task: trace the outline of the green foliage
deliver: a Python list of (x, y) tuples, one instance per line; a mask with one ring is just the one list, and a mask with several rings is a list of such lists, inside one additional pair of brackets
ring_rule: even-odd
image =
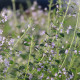
[[(54, 9), (52, 12), (50, 8), (49, 9), (49, 11), (33, 10), (29, 10), (29, 12), (25, 11), (27, 12), (16, 11), (14, 6), (14, 11), (11, 11), (10, 9), (10, 13), (8, 13), (3, 11), (5, 10), (1, 11), (0, 18), (1, 23), (0, 24), (0, 80), (54, 80), (67, 80), (71, 78), (71, 80), (79, 80), (80, 78), (80, 40), (79, 25), (80, 27), (79, 22), (80, 12), (79, 12), (76, 14), (68, 14), (68, 8), (66, 12), (63, 12), (63, 8), (58, 7), (57, 11)], [(4, 20), (7, 15), (8, 17), (8, 19), (4, 23), (1, 21), (4, 17)], [(50, 7), (54, 5), (50, 2), (51, 4), (48, 6)], [(5, 13), (5, 17), (1, 15), (4, 14)], [(19, 16), (18, 14), (19, 12)], [(11, 15), (11, 19), (10, 17)], [(66, 51), (67, 49), (67, 53)]]

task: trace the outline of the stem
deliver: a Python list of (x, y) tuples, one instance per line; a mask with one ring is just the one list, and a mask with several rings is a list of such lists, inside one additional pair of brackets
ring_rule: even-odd
[(64, 15), (61, 23), (59, 27), (59, 31), (61, 28), (62, 23), (63, 24), (67, 14), (71, 1), (72, 0), (69, 0), (66, 11)]
[[(13, 52), (15, 48), (15, 47), (23, 38), (26, 34), (26, 32), (31, 28), (27, 28), (27, 29), (21, 37), (21, 39), (20, 37), (14, 45), (12, 49)], [(12, 65), (10, 65), (10, 66), (7, 70), (7, 72), (11, 70), (11, 68), (14, 66), (14, 62)], [(16, 58), (15, 56), (13, 59), (13, 60), (15, 63)], [(9, 58), (10, 55), (6, 56)], [(7, 73), (6, 74), (7, 76)], [(6, 78), (6, 77), (5, 76), (5, 78)]]
[(32, 37), (30, 49), (29, 60), (28, 60), (27, 71), (29, 67), (29, 63), (31, 58), (32, 49), (33, 45), (33, 35)]
[(77, 69), (76, 67), (75, 77), (74, 75), (74, 80), (77, 80)]
[(30, 50), (28, 62), (26, 70), (25, 79), (26, 77), (26, 75), (29, 69), (29, 64), (31, 57), (32, 50), (33, 44), (33, 38), (34, 40), (33, 36), (32, 36), (30, 48)]
[[(68, 70), (71, 68), (74, 62), (75, 58), (75, 54), (73, 52), (72, 57)], [(76, 26), (77, 28), (78, 26), (79, 20), (80, 10), (79, 10), (77, 19)], [(77, 37), (75, 45), (75, 49), (78, 41), (78, 37)]]
[(49, 33), (50, 27), (49, 28), (50, 24), (50, 19), (51, 9), (53, 1), (54, 0), (50, 0), (49, 10), (48, 17), (48, 24), (47, 29), (47, 33)]
[[(60, 31), (62, 24), (63, 24), (67, 14), (71, 1), (72, 0), (69, 0), (66, 11), (63, 17), (61, 24), (59, 26), (59, 31)], [(58, 59), (59, 55), (59, 51), (57, 51), (58, 49), (57, 50), (56, 48), (57, 54), (56, 58)], [(59, 46), (59, 38), (57, 41), (57, 45)], [(61, 0), (59, 0), (60, 5), (61, 7)], [(58, 31), (56, 31), (56, 35), (58, 35)], [(60, 8), (60, 7), (59, 6), (59, 8)]]
[(59, 11), (61, 8), (61, 0), (57, 0), (59, 1)]
[(65, 57), (65, 58), (61, 66), (61, 68), (62, 68), (67, 58), (71, 48), (74, 40), (75, 38), (76, 32), (78, 25), (77, 27), (78, 21), (79, 14), (78, 12), (77, 18), (76, 27), (75, 28), (73, 37), (69, 50)]
[(26, 32), (30, 29), (28, 28), (21, 37), (21, 39), (20, 37), (14, 45), (12, 50), (14, 50), (15, 46), (21, 41), (26, 34)]
[(13, 11), (14, 23), (15, 23), (14, 26), (16, 30), (17, 33), (19, 33), (19, 31), (17, 27), (16, 27), (18, 23), (17, 21), (16, 14), (16, 9), (15, 0), (12, 0)]
[[(70, 63), (68, 70), (71, 68), (75, 60), (75, 58), (76, 58), (74, 53), (73, 52), (72, 57)], [(78, 36), (76, 42), (75, 47), (76, 47), (78, 39)]]

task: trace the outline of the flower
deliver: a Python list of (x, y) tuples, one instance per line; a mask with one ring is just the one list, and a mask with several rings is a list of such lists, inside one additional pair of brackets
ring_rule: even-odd
[(54, 80), (52, 77), (51, 80)]
[(49, 75), (48, 77), (45, 79), (49, 79)]
[(0, 28), (0, 34), (4, 33), (3, 32), (2, 28), (1, 30)]
[(68, 29), (72, 29), (71, 25), (69, 25)]
[(41, 69), (42, 68), (37, 68), (37, 71), (40, 71)]
[(65, 54), (69, 53), (68, 52), (67, 48), (65, 51)]
[(54, 53), (54, 50), (51, 50), (51, 53)]
[(80, 50), (79, 53), (80, 55)]
[(13, 45), (15, 40), (14, 39), (9, 39), (11, 40), (7, 43), (10, 45)]
[(52, 48), (56, 47), (55, 46), (54, 42), (52, 42)]
[(60, 31), (62, 34), (63, 30), (63, 29), (61, 29)]
[(66, 71), (65, 67), (64, 69), (63, 67), (62, 71)]
[(43, 31), (39, 33), (41, 34), (39, 35), (44, 35), (45, 33), (45, 31)]
[(68, 28), (66, 32), (67, 32), (68, 35), (69, 33), (69, 29)]
[(3, 62), (2, 55), (0, 55), (0, 63), (2, 63)]
[(55, 77), (56, 76), (59, 74), (55, 73)]
[(77, 50), (74, 50), (74, 53), (77, 54)]
[(9, 67), (9, 61), (6, 59), (4, 59), (4, 63), (6, 67)]

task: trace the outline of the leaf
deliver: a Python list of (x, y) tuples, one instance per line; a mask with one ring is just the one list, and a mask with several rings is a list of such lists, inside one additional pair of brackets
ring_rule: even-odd
[(59, 52), (59, 54), (64, 54), (65, 52), (64, 48), (63, 50), (62, 48)]
[(54, 68), (54, 72), (55, 74), (58, 70), (58, 67)]
[(25, 80), (29, 80), (29, 78), (25, 78)]
[(5, 53), (0, 53), (0, 55), (5, 56)]
[(44, 45), (45, 44), (41, 44), (39, 45), (43, 47)]
[(56, 29), (51, 30), (55, 33), (56, 33)]
[(20, 70), (22, 70), (26, 68), (24, 66), (20, 66), (19, 69)]
[(31, 37), (29, 35), (28, 38), (25, 38), (24, 41), (30, 42), (31, 41)]
[(49, 67), (45, 65), (44, 67), (46, 71), (48, 68)]
[(21, 25), (17, 25), (16, 27), (20, 29), (21, 27)]
[(13, 70), (18, 71), (20, 70), (17, 68), (13, 68)]
[(68, 74), (72, 75), (72, 71), (70, 70), (69, 69)]
[(60, 37), (64, 37), (64, 33), (60, 33)]
[(60, 62), (60, 60), (54, 60), (59, 64)]
[(20, 55), (23, 59), (27, 59), (27, 54), (20, 54)]
[(11, 59), (10, 62), (10, 64), (13, 64), (14, 63)]
[(28, 34), (28, 39), (31, 40), (31, 38)]
[(77, 33), (77, 35), (80, 39), (80, 33)]
[(48, 39), (48, 43), (52, 43), (52, 39)]
[(25, 38), (24, 41), (30, 42), (31, 40), (27, 38)]
[(7, 49), (4, 50), (5, 52), (9, 52), (9, 50)]
[(26, 43), (23, 44), (26, 46), (30, 46), (30, 44)]
[(58, 66), (53, 64), (51, 65), (54, 69), (55, 68)]
[(36, 55), (35, 54), (31, 54), (31, 55), (34, 59)]
[(33, 66), (33, 63), (29, 62), (29, 65), (32, 66)]

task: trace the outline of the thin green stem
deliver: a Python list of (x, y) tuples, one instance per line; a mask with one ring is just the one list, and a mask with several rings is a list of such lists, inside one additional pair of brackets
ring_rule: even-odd
[(33, 38), (34, 40), (33, 35), (31, 41), (30, 52), (28, 62), (26, 72), (26, 74), (29, 68), (29, 64), (31, 57), (32, 50), (33, 44)]
[[(14, 45), (12, 49), (13, 52), (15, 48), (15, 47), (23, 38), (26, 34), (27, 32), (30, 28), (28, 27), (24, 33), (17, 41)], [(12, 65), (10, 65), (10, 66), (7, 70), (7, 72), (11, 70), (11, 68), (14, 66), (14, 62)], [(15, 56), (13, 59), (13, 60), (15, 63), (16, 58)], [(9, 58), (10, 55), (6, 56)]]
[[(61, 28), (61, 27), (63, 24), (67, 14), (71, 1), (72, 0), (69, 0), (66, 11), (63, 17), (62, 21), (59, 26), (59, 32)], [(57, 50), (56, 48), (57, 54), (56, 58), (58, 59), (59, 55), (59, 51), (57, 51), (58, 49)], [(59, 46), (59, 38), (57, 41), (57, 45)], [(58, 35), (58, 31), (56, 31), (56, 35)], [(61, 0), (58, 1), (61, 3)], [(60, 5), (61, 7), (61, 4)]]
[[(72, 56), (69, 67), (68, 66), (68, 70), (71, 68), (75, 60), (75, 58), (76, 58), (74, 53), (73, 52)], [(76, 47), (78, 39), (78, 36), (76, 42), (75, 47)]]
[(77, 17), (76, 28), (75, 26), (74, 34), (72, 40), (68, 53), (67, 53), (63, 62), (61, 66), (61, 68), (62, 68), (67, 58), (72, 46), (73, 42), (75, 38), (76, 32), (78, 25), (77, 27), (78, 21), (79, 13), (78, 13)]
[(17, 33), (19, 33), (19, 31), (17, 27), (16, 27), (18, 23), (17, 21), (16, 14), (16, 9), (15, 0), (12, 0), (13, 12), (14, 23), (14, 27), (15, 27)]
[[(68, 70), (71, 68), (74, 62), (75, 58), (75, 54), (73, 52), (70, 64)], [(76, 27), (78, 27), (79, 19), (80, 12), (79, 10), (78, 15), (76, 25)], [(78, 37), (77, 37), (75, 45), (75, 49), (78, 41)]]
[(74, 77), (74, 80), (77, 80), (77, 67), (76, 69)]
[(61, 4), (61, 0), (57, 0), (59, 1), (59, 10), (60, 10), (62, 5)]
[(48, 22), (47, 29), (47, 33), (49, 33), (50, 29), (50, 19), (51, 9), (53, 1), (54, 0), (50, 0), (49, 8), (48, 17)]
[(14, 45), (12, 49), (13, 50), (14, 50), (15, 46), (21, 41), (26, 34), (26, 32), (31, 28), (27, 28), (27, 29), (21, 37), (21, 39), (20, 37)]
[(68, 12), (69, 7), (71, 2), (71, 0), (69, 0), (66, 11), (64, 15), (61, 23), (59, 27), (59, 31), (61, 28), (62, 24), (63, 24), (65, 19)]
[[(31, 57), (32, 50), (33, 44), (33, 40), (34, 40), (33, 36), (32, 36), (30, 48), (29, 59), (28, 60), (27, 67), (25, 69), (26, 72), (25, 77), (26, 79), (26, 74), (28, 73), (29, 69), (29, 64)], [(25, 79), (24, 78), (24, 80), (25, 80)]]

